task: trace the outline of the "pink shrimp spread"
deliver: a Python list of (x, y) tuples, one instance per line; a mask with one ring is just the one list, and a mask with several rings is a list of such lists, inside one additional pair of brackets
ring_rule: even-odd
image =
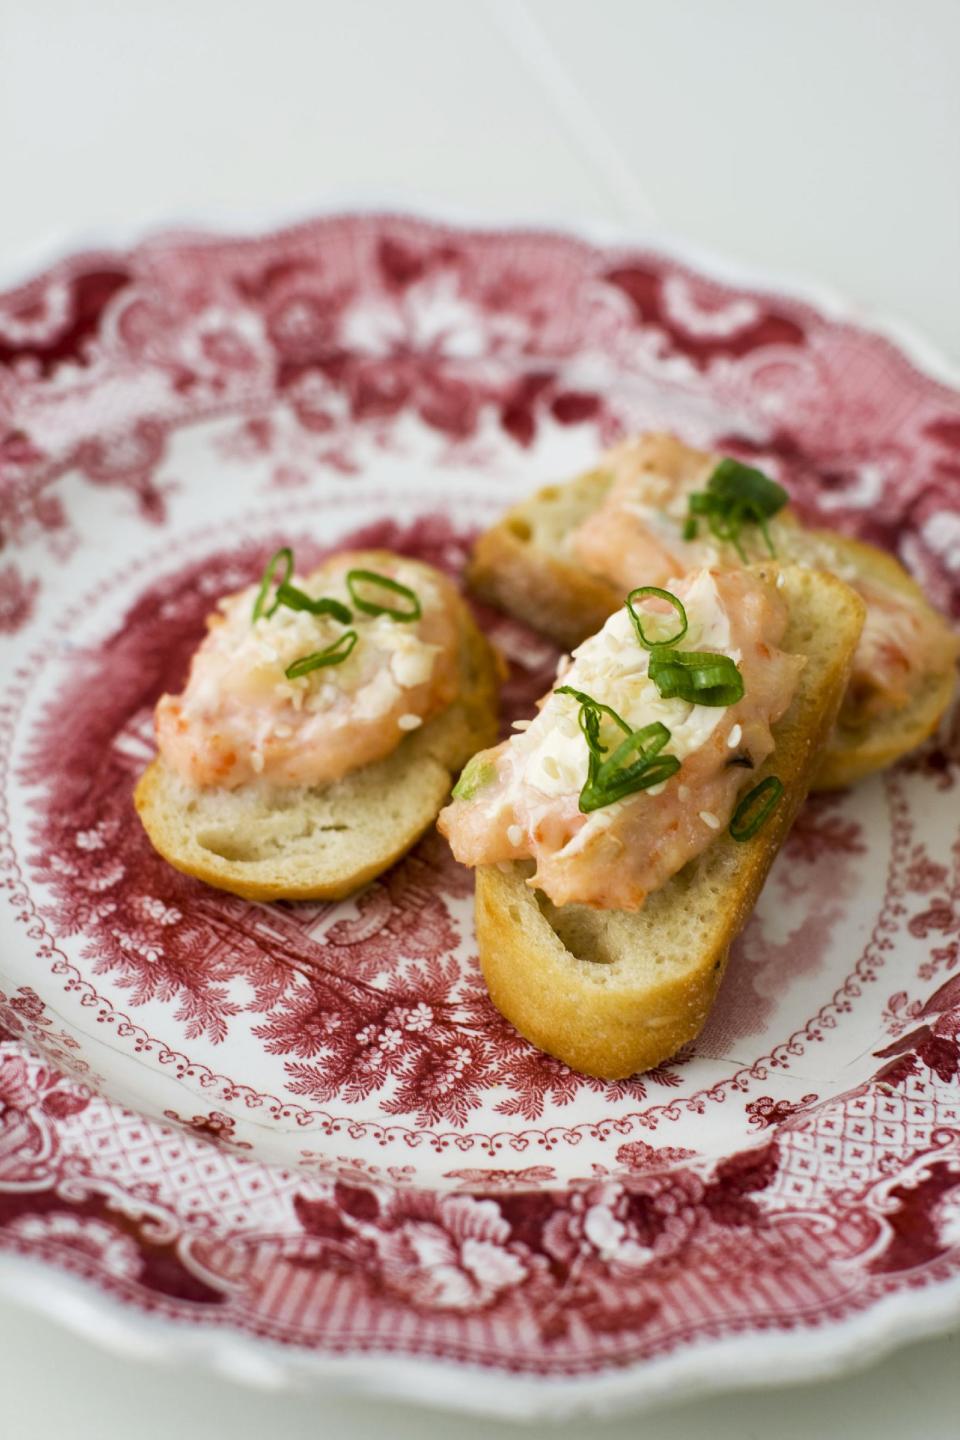
[(588, 746), (578, 723), (577, 698), (551, 691), (528, 728), (474, 759), (457, 788), (459, 795), (441, 814), (439, 824), (459, 861), (472, 866), (532, 858), (537, 868), (528, 883), (543, 891), (555, 904), (579, 903), (598, 908), (635, 910), (686, 863), (702, 852), (729, 822), (745, 779), (773, 750), (772, 726), (788, 709), (804, 659), (778, 649), (787, 623), (786, 606), (775, 587), (747, 572), (701, 570), (667, 587), (684, 603), (689, 628), (678, 648), (724, 654), (736, 662), (745, 684), (742, 699), (724, 708), (663, 698), (648, 673), (649, 651), (640, 644), (626, 607), (617, 610), (600, 632), (579, 646), (559, 681), (613, 708), (635, 730), (659, 720), (671, 732), (664, 753), (677, 756), (681, 767), (667, 781), (585, 814), (578, 803), (588, 772)]
[[(646, 584), (664, 585), (668, 578), (704, 566), (743, 563), (731, 546), (717, 540), (701, 525), (696, 539), (683, 540), (690, 493), (704, 488), (719, 457), (689, 448), (667, 434), (632, 439), (607, 455), (605, 464), (614, 477), (602, 504), (570, 536), (571, 550), (587, 570), (628, 590), (642, 574)], [(867, 603), (867, 618), (855, 656), (841, 719), (847, 725), (859, 724), (908, 705), (921, 677), (938, 666), (943, 639), (942, 627), (899, 590), (852, 576), (842, 575)], [(818, 558), (816, 539), (807, 547), (804, 531), (785, 547), (802, 558), (809, 547), (811, 561), (831, 569), (829, 553)], [(747, 543), (750, 560), (761, 560), (767, 555), (762, 539), (756, 532)]]
[(867, 604), (867, 611), (840, 717), (841, 724), (856, 725), (902, 708), (909, 704), (919, 678), (942, 665), (944, 647), (949, 644), (954, 654), (956, 649), (939, 624), (932, 624), (927, 614), (911, 603), (910, 598), (891, 589), (864, 580), (853, 584)]
[[(156, 708), (157, 741), (164, 760), (187, 784), (228, 788), (259, 780), (280, 786), (312, 786), (336, 780), (351, 771), (387, 756), (410, 733), (452, 702), (459, 691), (456, 591), (440, 573), (382, 551), (338, 555), (311, 575), (293, 582), (313, 599), (329, 596), (349, 606), (357, 639), (346, 659), (291, 679), (284, 673), (295, 661), (334, 645), (348, 628), (333, 616), (279, 606), (270, 617), (251, 618), (258, 587), (222, 599), (208, 621), (208, 633), (194, 655), (186, 688), (180, 696), (163, 695)], [(418, 620), (403, 622), (384, 614), (373, 616), (358, 611), (347, 590), (347, 571), (367, 568), (413, 589), (422, 611)]]
[(612, 483), (601, 505), (569, 536), (573, 553), (587, 570), (620, 586), (626, 594), (642, 575), (644, 584), (663, 586), (671, 576), (681, 575), (690, 570), (720, 563), (721, 557), (717, 547), (709, 542), (682, 540), (689, 493), (705, 487), (716, 458), (689, 448), (667, 435), (628, 441), (606, 455), (603, 466), (612, 474)]

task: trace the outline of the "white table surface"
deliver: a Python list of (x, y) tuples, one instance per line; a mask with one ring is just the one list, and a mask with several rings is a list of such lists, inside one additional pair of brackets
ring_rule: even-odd
[[(0, 0), (0, 279), (77, 236), (172, 219), (304, 213), (332, 194), (426, 201), (494, 217), (603, 219), (676, 234), (770, 271), (810, 276), (881, 312), (900, 316), (960, 362), (960, 4), (950, 0), (486, 0)], [(119, 1360), (43, 1318), (0, 1303), (0, 1437), (5, 1440), (250, 1437), (441, 1437), (451, 1430), (451, 1418), (360, 1400), (251, 1392), (215, 1377)], [(676, 1437), (747, 1440), (801, 1437), (957, 1437), (960, 1334), (906, 1348), (863, 1374), (807, 1387), (683, 1403), (665, 1419), (549, 1427), (551, 1434), (637, 1436), (667, 1423)], [(492, 1421), (456, 1422), (463, 1440), (513, 1431)]]

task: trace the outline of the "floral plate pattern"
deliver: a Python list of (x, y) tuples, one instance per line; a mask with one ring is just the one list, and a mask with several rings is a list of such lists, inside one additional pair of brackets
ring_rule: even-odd
[[(0, 297), (0, 615), (8, 681), (0, 721), (4, 946), (0, 960), (0, 1282), (99, 1332), (174, 1357), (185, 1343), (246, 1378), (337, 1378), (508, 1415), (640, 1403), (677, 1389), (816, 1372), (960, 1316), (960, 719), (890, 775), (807, 805), (738, 944), (707, 1031), (669, 1065), (625, 1083), (588, 1081), (532, 1049), (492, 1009), (476, 971), (470, 880), (434, 834), (355, 899), (335, 905), (252, 905), (209, 890), (164, 866), (143, 839), (129, 796), (152, 748), (152, 705), (180, 680), (213, 598), (254, 578), (277, 543), (293, 543), (305, 562), (345, 543), (387, 544), (461, 574), (472, 536), (518, 494), (576, 471), (617, 435), (652, 424), (754, 460), (778, 475), (805, 516), (896, 550), (942, 606), (960, 616), (960, 397), (885, 336), (794, 294), (731, 281), (671, 250), (530, 230), (477, 230), (405, 215), (343, 213), (249, 239), (186, 232), (74, 255)], [(557, 652), (521, 625), (478, 606), (478, 616), (510, 661), (504, 723), (526, 714), (552, 674)]]

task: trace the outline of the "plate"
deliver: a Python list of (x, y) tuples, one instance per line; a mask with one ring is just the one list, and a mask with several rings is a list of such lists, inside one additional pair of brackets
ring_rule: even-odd
[[(518, 495), (584, 467), (617, 435), (654, 424), (760, 464), (787, 483), (803, 516), (896, 549), (941, 606), (960, 614), (960, 396), (906, 345), (819, 299), (749, 281), (672, 247), (543, 230), (476, 228), (411, 215), (349, 212), (250, 237), (183, 231), (72, 255), (0, 296), (0, 611), (8, 684), (1, 718), (3, 941), (0, 969), (0, 1283), (95, 1336), (169, 1358), (201, 1355), (225, 1371), (276, 1385), (320, 1379), (510, 1416), (634, 1405), (693, 1389), (794, 1378), (844, 1366), (960, 1316), (960, 721), (885, 777), (807, 805), (739, 942), (706, 1032), (671, 1063), (625, 1083), (588, 1081), (531, 1048), (493, 1010), (477, 974), (469, 876), (434, 834), (360, 895), (340, 904), (250, 905), (181, 877), (152, 854), (131, 807), (131, 786), (152, 752), (152, 705), (179, 682), (214, 598), (253, 579), (280, 542), (307, 561), (346, 543), (388, 545), (460, 574), (472, 537)], [(510, 661), (504, 720), (527, 714), (553, 672), (557, 652), (522, 625), (484, 609), (479, 617)]]

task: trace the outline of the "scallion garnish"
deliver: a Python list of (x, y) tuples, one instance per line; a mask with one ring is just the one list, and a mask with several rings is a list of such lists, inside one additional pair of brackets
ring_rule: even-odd
[[(338, 600), (326, 597), (315, 600), (290, 582), (295, 566), (293, 551), (288, 547), (283, 547), (272, 556), (265, 569), (252, 612), (252, 619), (254, 623), (260, 618), (271, 618), (281, 606), (298, 611), (307, 611), (315, 615), (330, 614), (342, 624), (350, 624), (353, 615), (348, 607)], [(278, 583), (273, 602), (268, 609), (264, 609), (277, 566), (282, 562), (284, 568), (282, 577)]]
[(737, 703), (745, 693), (742, 675), (732, 658), (726, 655), (710, 652), (681, 651), (659, 645), (651, 651), (648, 673), (662, 697), (667, 699), (678, 698), (689, 703), (712, 707), (726, 707)]
[[(686, 611), (678, 597), (666, 590), (653, 586), (643, 586), (632, 590), (627, 597), (625, 602), (639, 640), (643, 647), (651, 650), (658, 646), (671, 646), (677, 644), (686, 633), (688, 626)], [(645, 633), (633, 602), (652, 597), (664, 600), (672, 606), (680, 618), (680, 628), (675, 634), (658, 639), (650, 639)]]
[(749, 791), (739, 802), (729, 825), (729, 833), (735, 841), (742, 842), (751, 839), (766, 822), (784, 794), (784, 786), (777, 776), (771, 774)]
[(285, 674), (288, 679), (295, 679), (306, 675), (314, 670), (342, 663), (351, 653), (358, 640), (357, 631), (347, 629), (332, 644), (320, 651), (309, 654), (298, 659), (285, 669)]
[(569, 686), (559, 686), (554, 693), (569, 695), (580, 702), (581, 708), (579, 719), (580, 727), (591, 750), (595, 749), (604, 754), (607, 748), (599, 743), (600, 714), (607, 714), (627, 736), (631, 734), (631, 728), (613, 708), (595, 699), (586, 693)]
[(749, 559), (740, 538), (744, 524), (758, 525), (771, 557), (776, 554), (766, 523), (788, 503), (789, 497), (785, 490), (761, 471), (731, 458), (724, 458), (716, 466), (708, 480), (706, 490), (692, 493), (689, 497), (689, 513), (683, 525), (683, 539), (690, 540), (697, 536), (699, 518), (705, 519), (711, 532), (719, 541), (732, 543), (744, 564)]
[(294, 569), (294, 558), (292, 550), (288, 547), (282, 547), (272, 557), (265, 568), (252, 611), (252, 619), (254, 623), (263, 615), (268, 619), (275, 613), (281, 602), (277, 597), (266, 612), (264, 608), (277, 565), (282, 562), (284, 566), (284, 572), (280, 586), (289, 581)]
[[(370, 616), (387, 615), (396, 621), (409, 622), (420, 619), (422, 612), (418, 597), (411, 588), (387, 576), (369, 570), (355, 569), (348, 572), (346, 579), (350, 595), (357, 609)], [(376, 587), (401, 597), (409, 603), (406, 609), (398, 609), (363, 597), (357, 593), (357, 585)]]
[(452, 797), (456, 799), (469, 800), (481, 789), (492, 782), (496, 777), (496, 767), (493, 762), (485, 760), (478, 756), (474, 756), (465, 767), (452, 791)]
[[(742, 698), (744, 691), (742, 675), (730, 656), (709, 652), (682, 651), (674, 648), (687, 632), (688, 622), (686, 611), (680, 599), (669, 591), (654, 586), (644, 586), (631, 591), (625, 602), (640, 644), (650, 652), (648, 672), (663, 698), (679, 698), (687, 702), (716, 707), (732, 705)], [(668, 602), (678, 614), (681, 624), (675, 634), (661, 639), (651, 639), (644, 630), (634, 603), (652, 597)]]
[[(572, 687), (561, 686), (554, 693), (570, 695), (580, 702), (579, 723), (588, 747), (588, 775), (578, 800), (581, 813), (588, 813), (667, 780), (680, 769), (678, 757), (660, 753), (670, 737), (670, 731), (660, 721), (634, 731), (613, 708)], [(600, 736), (603, 715), (608, 715), (626, 736), (604, 760), (610, 747), (602, 743)]]
[(346, 605), (332, 597), (323, 597), (314, 599), (298, 588), (284, 581), (279, 586), (277, 592), (277, 604), (295, 611), (305, 611), (317, 616), (329, 614), (343, 624), (349, 624), (353, 618), (352, 613)]

